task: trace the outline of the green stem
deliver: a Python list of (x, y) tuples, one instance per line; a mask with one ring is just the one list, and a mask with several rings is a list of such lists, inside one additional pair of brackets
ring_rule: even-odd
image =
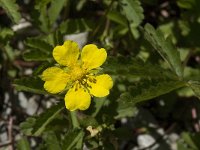
[(76, 111), (71, 111), (70, 113), (72, 122), (73, 128), (79, 128), (80, 126), (77, 118)]
[(99, 112), (104, 104), (106, 99), (106, 98), (101, 99), (103, 100), (99, 100), (99, 108), (98, 106), (96, 110), (92, 115), (92, 117), (96, 117)]

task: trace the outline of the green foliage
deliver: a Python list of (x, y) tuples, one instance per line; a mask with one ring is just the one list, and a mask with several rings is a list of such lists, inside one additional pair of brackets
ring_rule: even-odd
[(81, 19), (69, 19), (61, 23), (59, 29), (62, 34), (67, 34), (78, 33), (82, 32), (91, 31), (92, 27), (93, 29), (93, 24), (91, 22), (84, 18), (79, 18)]
[(182, 77), (183, 75), (183, 70), (180, 58), (180, 54), (179, 53), (175, 47), (172, 43), (169, 37), (165, 39), (164, 36), (160, 30), (155, 30), (150, 24), (146, 24), (144, 28), (144, 35), (145, 37), (153, 47), (154, 49), (158, 51), (163, 58), (164, 59), (169, 63), (174, 70), (178, 76)]
[(67, 133), (66, 134), (63, 141), (62, 145), (62, 149), (65, 150), (78, 149), (82, 149), (82, 142), (84, 134), (85, 133), (81, 130), (79, 129), (75, 129), (73, 130), (72, 130)]
[(26, 118), (28, 119), (24, 122), (20, 124), (20, 127), (25, 134), (29, 135), (38, 136), (45, 131), (46, 127), (51, 121), (57, 117), (59, 113), (63, 110), (64, 107), (62, 102), (48, 109), (37, 117), (35, 118)]
[(60, 110), (61, 112), (64, 108), (63, 103), (61, 103), (59, 104), (54, 106), (47, 110), (38, 117), (33, 127), (32, 134), (36, 136), (42, 135), (41, 134), (45, 129), (46, 126), (60, 113)]
[(197, 97), (200, 99), (200, 82), (196, 81), (189, 81), (189, 85), (192, 89)]
[[(199, 121), (200, 111), (200, 69), (199, 65), (200, 43), (199, 45), (200, 0), (178, 0), (174, 2), (167, 0), (163, 2), (156, 0), (105, 0), (101, 1), (55, 0), (40, 0), (30, 1), (0, 0), (0, 16), (1, 20), (0, 27), (0, 70), (1, 74), (0, 87), (0, 108), (4, 131), (10, 131), (6, 125), (10, 128), (9, 119), (14, 118), (12, 133), (13, 141), (17, 141), (12, 149), (27, 150), (33, 149), (42, 150), (81, 150), (83, 146), (87, 149), (107, 149), (111, 150), (124, 149), (171, 149), (171, 143), (175, 144), (178, 150), (200, 150), (200, 137), (198, 133), (200, 129)], [(101, 98), (91, 97), (91, 106), (85, 111), (79, 111), (70, 112), (65, 108), (64, 99), (67, 88), (58, 94), (51, 94), (44, 90), (44, 82), (40, 78), (42, 73), (46, 68), (57, 65), (52, 55), (54, 47), (63, 43), (67, 39), (78, 41), (81, 47), (85, 44), (94, 43), (100, 48), (102, 47), (106, 49), (108, 56), (99, 73), (109, 74), (115, 83), (107, 97)], [(139, 138), (147, 136), (147, 135), (155, 139), (155, 145), (159, 147), (143, 147)], [(30, 105), (36, 109), (33, 113), (29, 113)], [(174, 140), (170, 137), (177, 136), (178, 139)], [(33, 140), (37, 145), (31, 145)], [(17, 128), (20, 123), (20, 130)], [(17, 140), (20, 134), (21, 139)], [(19, 95), (17, 91), (21, 91)]]
[(172, 91), (179, 88), (186, 86), (186, 83), (183, 81), (165, 80), (155, 80), (147, 81), (149, 80), (140, 81), (140, 82), (134, 86), (130, 86), (129, 88), (129, 92), (121, 95), (120, 100), (119, 100), (123, 107), (123, 103), (125, 105), (134, 105), (137, 103), (154, 98)]
[(15, 0), (1, 0), (0, 2), (0, 6), (5, 10), (12, 20), (13, 22), (18, 23), (21, 18), (21, 16), (19, 12), (19, 7), (16, 3)]
[(129, 22), (131, 27), (135, 27), (139, 26), (142, 21), (144, 18), (143, 11), (143, 7), (142, 9), (141, 4), (139, 0), (120, 0), (119, 2), (125, 15)]
[(14, 85), (17, 90), (22, 91), (22, 90), (24, 91), (36, 93), (41, 94), (45, 94), (46, 92), (43, 87), (43, 83), (41, 79), (37, 77), (38, 78), (30, 77), (24, 77), (26, 78), (17, 79), (14, 81)]
[(143, 7), (142, 9), (141, 4), (139, 0), (120, 0), (119, 3), (122, 8), (122, 10), (127, 19), (129, 24), (129, 28), (132, 34), (136, 39), (139, 38), (139, 33), (137, 29), (136, 29), (142, 22), (144, 18), (143, 11)]
[(181, 149), (185, 150), (183, 149), (188, 150), (198, 150), (200, 147), (200, 145), (197, 139), (200, 137), (200, 135), (197, 133), (193, 135), (189, 134), (191, 133), (184, 132), (181, 134), (181, 138), (182, 136), (183, 141), (179, 140), (178, 150), (183, 150)]
[(19, 140), (18, 139), (17, 146), (17, 150), (31, 150), (30, 146), (28, 142), (27, 138), (24, 137), (22, 138)]
[(43, 138), (46, 144), (47, 149), (50, 150), (60, 150), (61, 148), (61, 144), (60, 146), (59, 140), (54, 132), (48, 132), (50, 133), (45, 133), (43, 136)]

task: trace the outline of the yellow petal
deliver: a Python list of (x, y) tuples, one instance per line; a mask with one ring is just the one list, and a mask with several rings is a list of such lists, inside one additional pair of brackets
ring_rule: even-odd
[(50, 93), (55, 94), (60, 92), (65, 89), (66, 86), (69, 80), (69, 75), (66, 73), (61, 69), (57, 67), (50, 67), (43, 71), (42, 76), (42, 80), (46, 81), (44, 85), (45, 90), (49, 92)]
[(95, 96), (98, 97), (103, 97), (108, 95), (109, 94), (109, 90), (112, 88), (113, 84), (112, 78), (108, 75), (106, 74), (102, 74), (104, 75), (100, 75), (94, 78), (97, 80), (94, 82), (90, 82), (87, 84), (91, 85), (90, 93)]
[(105, 49), (103, 48), (98, 49), (96, 45), (92, 44), (90, 44), (85, 46), (84, 46), (82, 50), (81, 56), (82, 64), (83, 62), (83, 67), (89, 70), (100, 67), (105, 61), (107, 57), (107, 54)]
[(67, 66), (69, 67), (74, 65), (76, 63), (79, 56), (79, 48), (77, 43), (72, 41), (67, 41), (61, 46), (56, 46), (53, 50), (53, 56), (57, 63), (61, 64), (59, 65)]
[(69, 90), (65, 96), (65, 104), (67, 109), (71, 111), (73, 111), (77, 109), (84, 110), (88, 109), (90, 105), (91, 101), (91, 97), (87, 91), (86, 91), (81, 87), (82, 88), (78, 87), (80, 88), (75, 88), (76, 86), (73, 87), (73, 88), (69, 89)]

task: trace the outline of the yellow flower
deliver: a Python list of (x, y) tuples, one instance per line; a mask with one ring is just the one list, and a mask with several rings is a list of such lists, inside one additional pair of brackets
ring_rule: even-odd
[(99, 68), (105, 61), (107, 57), (106, 49), (102, 48), (98, 49), (96, 45), (92, 44), (85, 45), (82, 50), (80, 55), (78, 44), (72, 41), (67, 41), (61, 46), (56, 46), (53, 50), (53, 56), (55, 60), (59, 65), (45, 69), (41, 77), (45, 82), (44, 85), (45, 90), (46, 90), (50, 93), (55, 94), (64, 91), (65, 89), (69, 89), (64, 98), (65, 102), (66, 108), (72, 111), (77, 109), (82, 110), (86, 110), (90, 106), (91, 100), (91, 96), (102, 97), (109, 95), (109, 90), (112, 88), (113, 84), (112, 78), (108, 74), (97, 75)]

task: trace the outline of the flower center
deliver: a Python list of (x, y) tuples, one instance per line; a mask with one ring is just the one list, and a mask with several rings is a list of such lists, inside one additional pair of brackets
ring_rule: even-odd
[(71, 80), (75, 81), (78, 80), (82, 79), (87, 73), (87, 71), (82, 68), (78, 65), (74, 65), (70, 71), (70, 74)]

